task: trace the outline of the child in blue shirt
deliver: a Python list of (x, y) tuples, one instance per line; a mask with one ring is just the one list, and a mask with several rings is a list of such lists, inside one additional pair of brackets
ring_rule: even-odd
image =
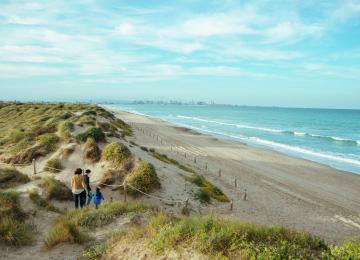
[(101, 192), (99, 187), (97, 187), (93, 199), (96, 209), (98, 209), (98, 207), (101, 203), (103, 199), (104, 200), (103, 194)]

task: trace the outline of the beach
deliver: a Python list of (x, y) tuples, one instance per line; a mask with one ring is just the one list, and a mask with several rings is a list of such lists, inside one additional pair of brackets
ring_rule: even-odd
[[(280, 225), (286, 227), (306, 231), (321, 237), (330, 242), (340, 243), (345, 239), (353, 237), (360, 238), (360, 175), (337, 170), (328, 166), (307, 160), (292, 157), (270, 150), (252, 147), (235, 141), (223, 140), (196, 132), (193, 130), (171, 124), (163, 120), (150, 117), (117, 110), (112, 110), (115, 114), (133, 127), (135, 135), (128, 139), (142, 147), (152, 148), (196, 170), (221, 189), (233, 202), (233, 210), (230, 210), (230, 203), (213, 202), (206, 206), (200, 206), (196, 209), (200, 214), (212, 213), (260, 224)], [(174, 168), (163, 166), (163, 163), (153, 158), (151, 161), (157, 169), (161, 168), (161, 176), (174, 176)], [(181, 189), (175, 180), (169, 179), (167, 188), (171, 194), (171, 184), (174, 190)], [(243, 199), (246, 192), (246, 200)]]

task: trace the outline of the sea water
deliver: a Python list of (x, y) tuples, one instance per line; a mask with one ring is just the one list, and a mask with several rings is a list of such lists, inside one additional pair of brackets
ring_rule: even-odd
[(360, 174), (360, 110), (292, 108), (264, 107), (231, 106), (227, 105), (186, 105), (164, 104), (124, 104), (106, 105), (110, 108), (118, 109), (160, 118), (175, 124), (193, 129), (199, 132), (237, 141), (251, 145), (275, 150), (290, 155), (326, 164), (335, 168)]

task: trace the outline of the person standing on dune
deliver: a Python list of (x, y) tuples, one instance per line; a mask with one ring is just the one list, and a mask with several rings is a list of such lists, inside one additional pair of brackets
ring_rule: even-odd
[(91, 202), (93, 196), (90, 184), (90, 179), (89, 175), (91, 172), (91, 170), (89, 169), (87, 169), (84, 174), (83, 178), (84, 178), (85, 187), (87, 195), (87, 201), (86, 205), (89, 206)]
[(71, 179), (71, 187), (74, 198), (75, 206), (76, 210), (80, 206), (81, 209), (85, 205), (86, 195), (86, 194), (85, 190), (86, 186), (84, 182), (84, 179), (82, 175), (82, 170), (81, 168), (77, 168), (74, 173), (74, 174)]

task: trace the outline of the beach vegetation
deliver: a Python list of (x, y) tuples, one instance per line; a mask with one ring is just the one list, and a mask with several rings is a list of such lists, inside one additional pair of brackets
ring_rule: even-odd
[(37, 144), (42, 148), (44, 148), (47, 153), (53, 152), (55, 151), (57, 147), (57, 143), (59, 142), (59, 138), (57, 135), (50, 133), (45, 133), (47, 134), (43, 134), (37, 137)]
[(147, 152), (149, 151), (147, 147), (141, 146), (140, 149)]
[(10, 246), (18, 246), (27, 245), (32, 243), (34, 239), (35, 229), (34, 225), (25, 222), (27, 214), (20, 209), (19, 193), (12, 191), (4, 191), (0, 190), (0, 244), (4, 244)]
[(26, 175), (20, 172), (14, 168), (0, 168), (0, 189), (7, 189), (16, 186), (16, 185), (26, 183), (30, 181), (30, 178)]
[(111, 163), (115, 166), (121, 166), (124, 161), (131, 156), (131, 153), (129, 149), (123, 144), (118, 142), (114, 142), (105, 146), (105, 147), (102, 152), (102, 158), (107, 161)]
[(128, 188), (129, 192), (135, 195), (139, 195), (139, 193), (136, 189), (147, 193), (159, 188), (160, 188), (160, 182), (155, 169), (153, 165), (144, 161), (140, 161), (135, 167), (131, 173), (126, 177), (126, 183), (130, 185), (129, 186)]
[(106, 169), (102, 174), (100, 183), (101, 182), (103, 184), (109, 185), (113, 184), (122, 183), (126, 173), (121, 170), (117, 169)]
[(190, 182), (194, 184), (200, 188), (200, 192), (208, 194), (208, 196), (218, 201), (223, 202), (230, 202), (229, 198), (217, 187), (210, 182), (205, 179), (206, 178), (196, 173), (195, 173), (191, 176), (185, 176), (185, 179)]
[(101, 142), (105, 141), (105, 135), (101, 129), (102, 128), (99, 128), (91, 127), (80, 133), (76, 136), (77, 143), (78, 142), (87, 142), (85, 141), (89, 138), (95, 139), (93, 140), (97, 142)]
[(101, 158), (101, 151), (98, 145), (94, 139), (90, 137), (91, 138), (87, 138), (87, 140), (85, 143), (84, 148), (84, 152), (83, 154), (85, 159), (89, 161), (94, 163), (99, 161)]
[(117, 127), (118, 128), (120, 128), (123, 135), (126, 136), (132, 136), (133, 134), (132, 128), (122, 120), (118, 118), (117, 118), (112, 121), (113, 125)]
[(117, 201), (115, 202), (104, 202), (97, 210), (93, 208), (88, 208), (80, 210), (75, 210), (67, 211), (57, 219), (53, 227), (50, 231), (45, 241), (45, 246), (49, 249), (58, 244), (66, 242), (69, 243), (75, 243), (82, 244), (91, 238), (86, 234), (85, 230), (97, 228), (111, 223), (122, 215), (129, 213), (144, 212), (150, 209), (141, 203), (133, 202), (125, 202)]
[(79, 117), (78, 116), (76, 123), (78, 125), (86, 125), (95, 126), (96, 124), (96, 119), (91, 116), (87, 115), (83, 115)]
[(53, 158), (48, 160), (47, 160), (45, 164), (44, 170), (47, 171), (54, 173), (59, 173), (63, 168), (63, 167), (60, 160), (57, 158)]
[(35, 190), (29, 192), (29, 197), (30, 199), (37, 207), (41, 209), (45, 209), (51, 211), (59, 213), (60, 211), (59, 209), (55, 207), (52, 203), (45, 199), (41, 197), (39, 193)]
[(74, 129), (74, 124), (72, 122), (68, 121), (62, 121), (58, 126), (58, 130), (60, 134), (60, 135), (63, 139), (68, 140), (71, 138), (71, 133)]
[(40, 187), (44, 188), (46, 196), (46, 199), (49, 200), (53, 199), (62, 201), (67, 200), (72, 200), (73, 198), (71, 190), (62, 182), (52, 177), (47, 177), (42, 179), (42, 184), (41, 182)]
[(201, 190), (197, 191), (194, 195), (194, 197), (195, 199), (200, 201), (201, 203), (206, 204), (210, 203), (210, 200), (211, 198), (208, 193), (203, 191), (204, 190)]

